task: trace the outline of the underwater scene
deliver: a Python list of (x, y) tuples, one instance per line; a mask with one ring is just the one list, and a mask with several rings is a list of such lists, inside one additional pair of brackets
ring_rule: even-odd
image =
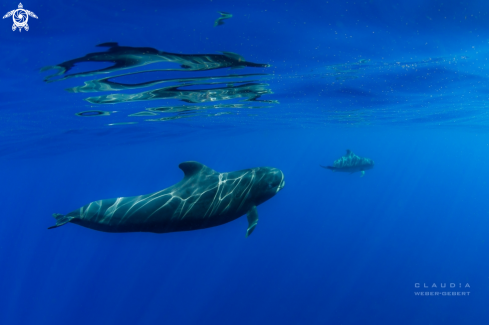
[(3, 1), (0, 34), (0, 194), (2, 211), (0, 221), (0, 324), (5, 325), (194, 325), (313, 325), (388, 325), (489, 324), (489, 1), (286, 0), (76, 1), (32, 1), (26, 2)]

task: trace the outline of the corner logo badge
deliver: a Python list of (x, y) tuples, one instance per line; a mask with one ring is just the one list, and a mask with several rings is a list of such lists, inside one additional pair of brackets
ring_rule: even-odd
[(28, 16), (30, 16), (37, 19), (38, 18), (33, 12), (23, 9), (23, 6), (20, 2), (17, 9), (9, 12), (3, 16), (3, 19), (7, 18), (11, 16), (13, 17), (13, 21), (14, 23), (12, 26), (12, 30), (14, 31), (18, 28), (20, 33), (23, 28), (27, 31), (29, 30), (29, 27), (27, 23), (28, 21)]

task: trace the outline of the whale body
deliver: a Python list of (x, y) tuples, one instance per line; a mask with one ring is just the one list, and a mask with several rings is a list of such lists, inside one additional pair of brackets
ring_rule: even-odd
[(144, 232), (163, 233), (201, 229), (217, 226), (229, 222), (247, 213), (248, 225), (246, 236), (250, 235), (256, 227), (258, 219), (257, 206), (271, 198), (284, 187), (284, 175), (279, 169), (268, 167), (261, 167), (226, 173), (219, 173), (208, 167), (197, 162), (184, 162), (178, 166), (184, 173), (184, 178), (175, 185), (151, 194), (129, 197), (123, 197), (94, 201), (65, 215), (59, 214), (52, 214), (56, 219), (56, 225), (48, 229), (56, 228), (69, 222), (99, 231), (110, 232)]
[(334, 161), (333, 166), (320, 166), (324, 168), (332, 170), (336, 172), (348, 172), (350, 173), (361, 172), (361, 176), (364, 176), (366, 170), (374, 168), (374, 162), (372, 159), (360, 157), (354, 154), (351, 150), (347, 150), (345, 155), (338, 159)]

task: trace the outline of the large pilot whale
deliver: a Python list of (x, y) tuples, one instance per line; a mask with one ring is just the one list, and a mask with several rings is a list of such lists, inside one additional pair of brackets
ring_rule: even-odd
[(374, 166), (374, 160), (367, 158), (359, 157), (349, 150), (347, 150), (345, 155), (338, 159), (334, 161), (333, 166), (320, 166), (324, 168), (332, 170), (336, 172), (348, 172), (350, 173), (361, 172), (361, 177), (363, 177), (365, 173), (365, 170), (372, 169)]
[(257, 206), (271, 198), (284, 187), (284, 175), (281, 170), (269, 167), (261, 167), (226, 173), (220, 173), (198, 162), (189, 161), (180, 164), (179, 168), (184, 172), (184, 178), (175, 185), (154, 193), (138, 196), (117, 198), (94, 201), (65, 215), (59, 214), (52, 214), (56, 219), (56, 225), (47, 229), (59, 227), (69, 222), (99, 231), (112, 232), (147, 232), (162, 233), (193, 230), (217, 226), (229, 222), (247, 213), (248, 225), (246, 237), (250, 235), (256, 227), (258, 219)]

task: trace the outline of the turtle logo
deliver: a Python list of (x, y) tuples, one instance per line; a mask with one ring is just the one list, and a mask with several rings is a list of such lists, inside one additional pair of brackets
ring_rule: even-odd
[(3, 16), (3, 19), (13, 16), (13, 20), (14, 24), (12, 26), (12, 30), (14, 31), (18, 28), (20, 33), (23, 27), (27, 32), (29, 29), (29, 27), (27, 23), (28, 21), (28, 16), (30, 16), (37, 19), (38, 18), (33, 12), (23, 9), (23, 6), (20, 2), (17, 10), (13, 10), (9, 12)]

